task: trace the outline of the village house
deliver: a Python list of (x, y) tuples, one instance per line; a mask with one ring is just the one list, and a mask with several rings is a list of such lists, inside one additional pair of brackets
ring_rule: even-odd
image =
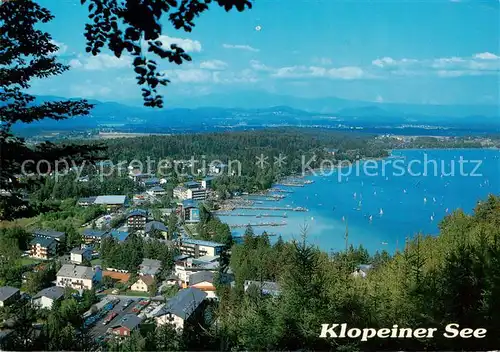
[(180, 238), (176, 241), (181, 254), (189, 255), (195, 258), (206, 255), (213, 256), (219, 256), (224, 248), (224, 244), (218, 243), (217, 242), (201, 240), (189, 238)]
[(214, 279), (215, 273), (208, 271), (201, 271), (193, 273), (189, 277), (189, 287), (191, 287), (199, 289), (207, 294), (207, 298), (216, 298), (216, 292), (215, 294), (216, 289), (214, 283)]
[(189, 181), (184, 183), (184, 187), (186, 187), (188, 189), (197, 189), (201, 187), (201, 184), (199, 182), (195, 181)]
[(148, 217), (148, 213), (146, 210), (140, 209), (135, 209), (128, 213), (127, 218), (127, 224), (128, 228), (134, 231), (139, 230), (144, 230)]
[(168, 230), (164, 223), (163, 223), (159, 221), (151, 221), (147, 223), (146, 222), (144, 232), (148, 235), (155, 231), (159, 232), (162, 236), (167, 236), (168, 232)]
[(191, 258), (187, 260), (191, 262), (191, 266), (206, 269), (212, 269), (217, 270), (219, 267), (219, 262), (220, 256), (215, 256), (206, 255), (196, 258)]
[(59, 300), (64, 297), (64, 287), (53, 286), (44, 289), (38, 292), (32, 299), (33, 305), (39, 308), (51, 309), (54, 302)]
[(155, 281), (153, 276), (149, 275), (141, 275), (143, 276), (139, 276), (137, 281), (132, 285), (130, 289), (133, 291), (144, 292), (149, 292), (154, 294), (156, 292), (151, 292), (155, 290), (154, 285)]
[(86, 230), (85, 228), (82, 234), (83, 241), (87, 244), (100, 244), (102, 240), (105, 236), (109, 235), (108, 231), (106, 231), (91, 229), (87, 228)]
[(139, 275), (149, 275), (153, 277), (158, 274), (161, 268), (161, 261), (152, 259), (144, 258), (142, 262), (139, 267)]
[(138, 328), (142, 321), (137, 315), (129, 313), (131, 314), (125, 314), (121, 320), (117, 323), (111, 326), (111, 331), (114, 335), (123, 336), (130, 336), (132, 332)]
[(218, 267), (211, 268), (203, 266), (198, 266), (193, 263), (194, 258), (188, 258), (188, 259), (176, 261), (174, 265), (173, 275), (174, 275), (178, 278), (179, 284), (183, 287), (187, 287), (190, 280), (190, 276), (194, 274), (194, 273), (208, 271), (214, 272), (218, 270)]
[(227, 166), (226, 164), (222, 163), (217, 163), (213, 162), (215, 163), (211, 163), (209, 167), (209, 173), (212, 174), (220, 174), (224, 172), (226, 170)]
[(280, 287), (276, 282), (266, 281), (258, 281), (246, 280), (244, 283), (244, 291), (247, 292), (247, 291), (251, 286), (255, 286), (256, 288), (262, 292), (262, 294), (276, 296), (280, 295), (281, 292)]
[(86, 260), (90, 261), (92, 257), (92, 251), (89, 247), (85, 247), (83, 248), (74, 248), (70, 253), (70, 261), (73, 263), (78, 264), (82, 264), (84, 260)]
[(191, 199), (197, 201), (205, 200), (207, 196), (207, 191), (205, 188), (201, 188), (191, 189), (191, 188), (187, 190), (187, 199)]
[(109, 234), (110, 234), (111, 237), (115, 238), (118, 242), (122, 243), (123, 242), (127, 239), (129, 235), (128, 228), (121, 227), (121, 228), (116, 229), (112, 229)]
[(97, 266), (95, 270), (89, 267), (70, 264), (64, 264), (57, 273), (56, 285), (60, 287), (68, 287), (79, 290), (82, 289), (92, 289), (94, 281), (98, 281), (97, 276), (97, 271), (101, 271)]
[(161, 196), (166, 195), (166, 193), (165, 189), (159, 186), (155, 186), (147, 190), (147, 191), (145, 192), (151, 196)]
[(34, 237), (38, 237), (42, 238), (53, 239), (59, 242), (63, 241), (66, 233), (53, 230), (44, 230), (38, 229), (32, 232), (32, 233)]
[(106, 195), (102, 196), (97, 196), (93, 204), (105, 206), (108, 210), (113, 209), (119, 208), (123, 207), (127, 205), (127, 196), (125, 195)]
[(18, 288), (7, 286), (2, 286), (4, 287), (0, 287), (0, 307), (5, 307), (11, 304), (16, 301), (20, 298), (20, 292)]
[(46, 260), (47, 260), (55, 256), (57, 251), (57, 246), (58, 244), (56, 240), (52, 238), (36, 237), (30, 241), (29, 257)]
[(180, 186), (178, 186), (173, 189), (173, 197), (181, 200), (185, 200), (188, 199), (188, 190), (186, 187)]
[(212, 177), (205, 177), (201, 182), (201, 187), (205, 189), (211, 188), (212, 184), (214, 178)]
[(165, 280), (163, 283), (164, 285), (169, 286), (179, 285), (181, 284), (180, 279), (177, 275), (173, 274), (170, 274)]
[(134, 181), (139, 183), (145, 180), (153, 178), (155, 175), (151, 173), (143, 173), (141, 170), (132, 168), (129, 172), (129, 176), (128, 177)]
[(200, 216), (199, 212), (198, 203), (197, 201), (189, 200), (184, 200), (181, 204), (181, 215), (185, 222), (190, 223), (195, 223), (200, 221)]
[(145, 179), (140, 182), (141, 186), (146, 187), (151, 187), (159, 185), (161, 183), (160, 179), (159, 179), (155, 177), (151, 177)]
[(197, 316), (202, 313), (203, 306), (203, 302), (207, 296), (206, 293), (196, 288), (188, 288), (180, 291), (166, 303), (160, 311), (155, 314), (156, 325), (172, 324), (177, 330), (183, 330), (187, 323), (191, 321), (195, 321)]
[(93, 205), (96, 199), (96, 197), (81, 197), (83, 198), (79, 198), (77, 202), (77, 205), (85, 207), (92, 205)]

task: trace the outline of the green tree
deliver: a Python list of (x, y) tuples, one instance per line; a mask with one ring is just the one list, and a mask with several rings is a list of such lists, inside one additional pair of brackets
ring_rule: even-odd
[[(30, 87), (30, 80), (59, 75), (70, 68), (57, 62), (55, 54), (59, 48), (51, 41), (51, 35), (37, 29), (39, 24), (49, 22), (53, 17), (48, 10), (29, 0), (7, 1), (0, 3), (0, 80), (0, 101), (5, 102), (0, 107), (0, 115), (2, 122), (0, 129), (0, 187), (3, 191), (0, 196), (0, 219), (10, 219), (23, 215), (28, 215), (30, 209), (23, 196), (25, 190), (28, 186), (28, 174), (36, 173), (35, 166), (39, 160), (48, 160), (50, 167), (39, 171), (44, 172), (54, 170), (55, 162), (62, 159), (70, 159), (78, 163), (85, 159), (92, 160), (95, 156), (94, 152), (103, 148), (96, 146), (90, 147), (83, 145), (76, 147), (72, 145), (56, 145), (49, 143), (42, 143), (32, 148), (28, 147), (23, 139), (12, 133), (12, 126), (20, 122), (29, 123), (46, 118), (59, 120), (74, 116), (87, 115), (92, 106), (85, 101), (59, 101), (36, 104), (35, 97), (22, 92)], [(29, 177), (29, 182), (37, 181), (37, 176)], [(33, 164), (25, 164), (25, 160), (34, 160)]]

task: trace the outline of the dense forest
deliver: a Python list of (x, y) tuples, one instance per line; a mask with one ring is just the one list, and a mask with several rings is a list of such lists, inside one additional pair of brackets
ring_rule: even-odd
[[(211, 162), (216, 160), (231, 165), (237, 173), (233, 175), (226, 169), (214, 183), (213, 187), (222, 198), (234, 192), (248, 192), (262, 190), (270, 187), (280, 177), (302, 172), (303, 158), (308, 162), (315, 154), (316, 158), (308, 166), (314, 168), (320, 165), (321, 160), (348, 160), (352, 161), (361, 158), (379, 157), (388, 156), (384, 144), (365, 134), (298, 129), (268, 130), (227, 133), (192, 134), (169, 136), (150, 136), (131, 139), (115, 139), (105, 141), (106, 150), (99, 156), (112, 162), (102, 166), (89, 163), (83, 165), (80, 176), (90, 175), (88, 182), (74, 182), (78, 175), (76, 171), (55, 178), (45, 177), (40, 184), (33, 183), (29, 191), (30, 199), (33, 204), (45, 203), (49, 200), (65, 199), (104, 194), (131, 194), (145, 190), (127, 177), (128, 172), (127, 167), (137, 165), (133, 160), (140, 161), (143, 166), (142, 173), (151, 172), (168, 179), (167, 191), (170, 195), (173, 188), (178, 182), (187, 181), (186, 174), (200, 179), (207, 172)], [(263, 168), (256, 167), (257, 157), (264, 155), (267, 161)], [(284, 164), (280, 166), (274, 165), (274, 161), (280, 154), (286, 157)], [(335, 158), (326, 150), (332, 148), (339, 149)], [(176, 170), (173, 165), (173, 160), (184, 161)], [(199, 161), (193, 167), (189, 166), (188, 160), (192, 158)], [(172, 166), (166, 167), (159, 160), (169, 160)], [(146, 169), (150, 159), (151, 170)], [(206, 169), (198, 174), (198, 169)], [(240, 171), (238, 165), (237, 160), (241, 165)]]

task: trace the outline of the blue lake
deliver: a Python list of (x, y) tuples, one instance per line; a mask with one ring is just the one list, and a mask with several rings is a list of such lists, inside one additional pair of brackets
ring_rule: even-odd
[[(269, 221), (278, 222), (287, 221), (285, 226), (267, 227), (255, 227), (254, 232), (258, 234), (265, 231), (282, 235), (284, 240), (299, 238), (301, 227), (307, 226), (308, 240), (326, 251), (337, 251), (345, 248), (344, 234), (348, 223), (349, 243), (356, 246), (361, 244), (371, 252), (384, 249), (392, 253), (397, 247), (402, 248), (406, 237), (419, 233), (437, 234), (439, 221), (459, 207), (470, 214), (477, 202), (485, 199), (490, 194), (500, 195), (500, 151), (489, 149), (463, 149), (441, 150), (431, 149), (394, 151), (391, 158), (364, 163), (332, 173), (328, 170), (304, 177), (315, 182), (301, 187), (277, 186), (294, 193), (283, 193), (286, 197), (278, 201), (262, 201), (261, 207), (306, 207), (308, 212), (287, 211), (287, 218), (264, 218), (229, 216), (221, 216), (221, 220), (231, 225)], [(283, 215), (285, 211), (252, 210), (237, 210), (232, 213), (249, 214), (274, 214)], [(233, 230), (234, 235), (242, 235), (244, 228)]]

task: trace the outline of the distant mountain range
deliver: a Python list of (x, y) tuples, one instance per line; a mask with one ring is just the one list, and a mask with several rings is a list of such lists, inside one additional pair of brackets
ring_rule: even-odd
[[(257, 101), (260, 108), (268, 108), (278, 106), (285, 106), (309, 112), (322, 113), (337, 113), (345, 109), (362, 108), (377, 108), (380, 115), (388, 115), (397, 114), (400, 116), (425, 115), (430, 116), (453, 117), (481, 116), (492, 117), (500, 117), (500, 105), (442, 105), (387, 103), (383, 102), (379, 103), (375, 102), (348, 100), (335, 97), (315, 98), (303, 98), (299, 97), (275, 94), (258, 91), (243, 91), (237, 95), (209, 94), (211, 95), (189, 97), (189, 99), (178, 99), (166, 97), (169, 106), (197, 108), (202, 107), (210, 107), (254, 109)], [(366, 112), (370, 113), (369, 109)]]
[[(252, 92), (242, 101), (227, 102), (227, 97), (214, 95), (193, 98), (189, 104), (200, 107), (190, 109), (186, 108), (151, 109), (139, 106), (130, 106), (112, 102), (91, 101), (95, 106), (90, 117), (77, 117), (62, 121), (44, 120), (27, 125), (16, 125), (17, 130), (80, 130), (100, 128), (118, 129), (123, 131), (146, 132), (165, 132), (211, 130), (237, 128), (259, 128), (269, 126), (314, 126), (318, 127), (351, 126), (361, 126), (370, 128), (401, 125), (424, 125), (467, 128), (484, 130), (500, 128), (500, 115), (498, 106), (465, 106), (421, 105), (374, 103), (352, 101), (334, 98), (308, 99)], [(61, 100), (65, 98), (50, 96), (38, 96), (37, 102)], [(257, 109), (248, 107), (256, 102), (263, 107)], [(167, 104), (179, 105), (178, 103), (167, 101)]]

